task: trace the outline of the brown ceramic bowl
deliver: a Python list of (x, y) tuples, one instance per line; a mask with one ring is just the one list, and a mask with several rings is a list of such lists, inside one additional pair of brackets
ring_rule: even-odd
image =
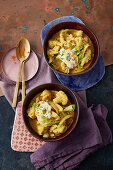
[[(52, 27), (48, 32), (45, 37), (43, 45), (43, 50), (44, 56), (48, 65), (49, 65), (51, 69), (60, 74), (65, 75), (80, 75), (85, 73), (92, 69), (95, 65), (98, 59), (99, 55), (99, 43), (94, 33), (86, 26), (82, 24), (74, 22), (64, 22), (57, 24)], [(93, 60), (88, 68), (87, 68), (81, 72), (79, 73), (68, 74), (60, 72), (59, 71), (54, 69), (54, 67), (50, 64), (48, 63), (47, 48), (48, 44), (48, 40), (51, 39), (52, 36), (56, 33), (62, 29), (73, 29), (82, 30), (91, 40), (93, 44), (94, 48), (94, 56)]]
[[(60, 140), (68, 135), (75, 127), (77, 123), (79, 115), (79, 107), (76, 96), (75, 96), (71, 90), (64, 86), (60, 84), (54, 84), (48, 83), (50, 84), (45, 84), (38, 86), (30, 91), (26, 96), (22, 107), (22, 112), (24, 123), (29, 132), (35, 137), (44, 141), (55, 141)], [(34, 131), (30, 125), (28, 117), (26, 111), (30, 102), (36, 95), (37, 94), (41, 92), (46, 89), (51, 90), (59, 90), (57, 91), (61, 90), (64, 91), (67, 95), (72, 104), (75, 104), (76, 106), (76, 108), (74, 114), (74, 120), (72, 124), (68, 130), (66, 132), (59, 136), (54, 139), (46, 139), (39, 135)]]

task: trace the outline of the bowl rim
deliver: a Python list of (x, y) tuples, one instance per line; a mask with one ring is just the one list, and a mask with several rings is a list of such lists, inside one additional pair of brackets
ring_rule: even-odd
[[(71, 133), (75, 128), (78, 122), (80, 111), (78, 100), (76, 96), (73, 92), (74, 91), (72, 91), (67, 87), (61, 84), (57, 83), (43, 83), (45, 84), (40, 84), (42, 85), (37, 86), (29, 91), (25, 97), (24, 101), (22, 105), (22, 116), (24, 124), (26, 128), (32, 136), (36, 138), (37, 139), (41, 140), (42, 141), (49, 142), (53, 142), (58, 141), (63, 139)], [(66, 135), (63, 135), (64, 133), (57, 137), (63, 136), (60, 138), (47, 139), (45, 138), (39, 136), (41, 135), (38, 135), (38, 132), (36, 137), (33, 133), (31, 133), (24, 119), (23, 111), (23, 107), (26, 99), (26, 97), (30, 95), (30, 92), (31, 94), (33, 90), (37, 89), (37, 88), (42, 86), (45, 85), (50, 85), (50, 84), (58, 86), (56, 85), (58, 85), (62, 86), (67, 89), (70, 93), (72, 93), (73, 96), (76, 101), (76, 103), (77, 107), (76, 105), (77, 111), (77, 116), (72, 128), (71, 129), (69, 128), (65, 134)], [(32, 130), (35, 132), (33, 129)]]
[[(61, 22), (56, 24), (50, 28), (45, 36), (44, 40), (43, 41), (43, 55), (46, 61), (46, 62), (53, 71), (59, 74), (67, 76), (72, 76), (77, 75), (75, 76), (79, 75), (77, 76), (82, 75), (90, 71), (96, 64), (98, 60), (100, 52), (100, 47), (99, 42), (96, 35), (94, 33), (89, 27), (84, 24), (78, 23), (79, 22), (70, 21), (66, 21), (68, 22), (65, 21), (63, 22)], [(95, 62), (91, 67), (87, 69), (82, 72), (78, 73), (74, 73), (68, 74), (61, 72), (53, 68), (48, 62), (46, 57), (45, 56), (44, 50), (44, 46), (46, 38), (52, 29), (56, 27), (58, 25), (62, 24), (63, 23), (69, 23), (67, 24), (71, 23), (75, 23), (81, 26), (86, 28), (90, 33), (91, 31), (91, 33), (94, 37), (97, 43), (98, 49), (98, 54), (97, 58)], [(87, 36), (89, 37), (88, 34)]]

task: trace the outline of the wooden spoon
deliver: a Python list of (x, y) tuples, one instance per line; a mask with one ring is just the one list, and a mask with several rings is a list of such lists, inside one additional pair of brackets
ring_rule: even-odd
[(21, 66), (22, 68), (22, 102), (24, 101), (25, 95), (25, 87), (24, 72), (24, 62), (28, 59), (30, 52), (30, 46), (29, 42), (26, 38), (22, 38), (18, 43), (16, 49), (16, 53), (17, 57), (20, 62), (19, 70), (17, 78), (16, 86), (15, 88), (13, 100), (12, 107), (16, 107), (18, 92), (20, 78), (21, 70)]

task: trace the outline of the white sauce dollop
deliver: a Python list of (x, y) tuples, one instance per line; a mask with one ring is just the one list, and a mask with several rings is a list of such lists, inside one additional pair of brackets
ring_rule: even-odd
[(71, 49), (64, 50), (66, 49), (62, 48), (61, 48), (57, 57), (66, 64), (69, 69), (72, 69), (77, 66), (78, 62), (78, 58), (76, 54), (74, 54), (74, 49), (71, 50)]
[(38, 120), (39, 119), (41, 119), (39, 118), (43, 116), (50, 119), (51, 117), (51, 107), (48, 102), (42, 101), (41, 100), (38, 104), (38, 105), (35, 110), (35, 114)]

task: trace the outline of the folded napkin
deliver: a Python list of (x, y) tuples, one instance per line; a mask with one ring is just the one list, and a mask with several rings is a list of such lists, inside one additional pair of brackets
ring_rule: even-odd
[(41, 168), (41, 170), (47, 170), (51, 169), (62, 170), (67, 169), (65, 170), (70, 170), (80, 164), (80, 162), (84, 160), (89, 154), (94, 152), (98, 149), (112, 142), (112, 135), (110, 130), (106, 122), (107, 110), (104, 106), (100, 104), (97, 106), (93, 105), (89, 108), (88, 109), (84, 103), (83, 105), (83, 100), (80, 98), (78, 98), (78, 94), (76, 93), (80, 107), (80, 115), (79, 120), (77, 125), (71, 134), (65, 138), (60, 141), (53, 142), (49, 142), (45, 144), (31, 155), (31, 161), (35, 168), (37, 169)]
[[(74, 92), (77, 97), (80, 107), (80, 116), (77, 125), (71, 134), (65, 138), (60, 141), (54, 142), (50, 142), (46, 143), (40, 148), (31, 155), (31, 161), (37, 170), (38, 168), (45, 169), (71, 169), (76, 166), (91, 153), (95, 151), (99, 148), (106, 145), (112, 141), (112, 137), (111, 132), (106, 122), (107, 110), (103, 105), (98, 105), (97, 107), (93, 105), (89, 108), (87, 108), (86, 93), (85, 91), (77, 91), (79, 92)], [(37, 55), (39, 60), (40, 66), (37, 74), (30, 81), (26, 82), (26, 91), (27, 93), (33, 88), (41, 84), (46, 83), (59, 83), (59, 82), (53, 73), (45, 62), (44, 57), (41, 57), (38, 53)], [(5, 96), (11, 105), (12, 102), (15, 85), (15, 83), (7, 79), (5, 75), (2, 72), (0, 75), (0, 85)], [(20, 85), (18, 101), (22, 100), (21, 99), (21, 87)]]

